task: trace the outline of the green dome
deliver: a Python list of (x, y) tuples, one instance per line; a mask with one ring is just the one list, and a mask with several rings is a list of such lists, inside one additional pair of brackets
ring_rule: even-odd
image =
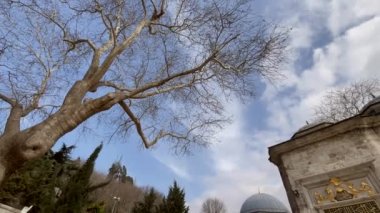
[(260, 194), (255, 194), (248, 198), (243, 204), (241, 208), (240, 213), (289, 213), (288, 209), (286, 208), (284, 204), (279, 201), (279, 200), (272, 196), (264, 193), (258, 193)]

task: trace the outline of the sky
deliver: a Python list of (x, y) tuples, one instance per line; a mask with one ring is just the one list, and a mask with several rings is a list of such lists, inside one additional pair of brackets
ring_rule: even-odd
[(333, 89), (343, 87), (355, 81), (375, 78), (379, 78), (380, 57), (380, 1), (376, 0), (297, 0), (255, 0), (252, 12), (265, 19), (282, 27), (291, 29), (287, 63), (280, 67), (283, 77), (275, 82), (261, 80), (258, 84), (256, 97), (244, 104), (232, 100), (226, 104), (226, 113), (232, 116), (233, 121), (218, 133), (209, 148), (193, 147), (191, 155), (175, 155), (164, 141), (150, 150), (143, 149), (138, 140), (132, 136), (122, 141), (110, 141), (97, 135), (95, 131), (87, 135), (76, 133), (66, 135), (56, 147), (63, 142), (77, 145), (72, 156), (86, 158), (100, 142), (104, 142), (104, 148), (97, 161), (96, 168), (105, 173), (113, 162), (119, 160), (127, 166), (128, 172), (135, 180), (138, 186), (152, 186), (165, 194), (175, 179), (185, 190), (187, 203), (190, 207), (190, 213), (199, 213), (203, 200), (212, 197), (220, 198), (225, 204), (229, 213), (238, 213), (243, 202), (251, 195), (260, 191), (273, 195), (289, 206), (280, 176), (276, 167), (268, 161), (268, 147), (288, 139), (313, 116), (313, 107), (320, 103), (324, 94)]

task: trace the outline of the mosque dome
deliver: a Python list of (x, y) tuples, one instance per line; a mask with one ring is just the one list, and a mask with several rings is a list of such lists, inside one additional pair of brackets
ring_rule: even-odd
[(289, 212), (283, 203), (282, 204), (279, 200), (272, 196), (268, 194), (263, 193), (259, 193), (253, 195), (246, 200), (243, 204), (241, 208), (240, 213), (289, 213)]

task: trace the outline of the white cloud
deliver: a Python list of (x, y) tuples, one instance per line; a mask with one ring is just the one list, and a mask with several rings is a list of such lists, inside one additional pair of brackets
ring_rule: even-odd
[(290, 26), (292, 30), (290, 32), (290, 45), (294, 48), (306, 48), (310, 47), (313, 35), (313, 30), (310, 25), (309, 25), (303, 21), (302, 20), (302, 16), (301, 18), (300, 14), (296, 14), (283, 23), (282, 24), (286, 26)]
[[(377, 35), (380, 33), (380, 17), (376, 16), (358, 25), (353, 26), (344, 33), (332, 39), (332, 41), (324, 46), (313, 49), (313, 63), (311, 67), (296, 74), (295, 69), (288, 69), (286, 76), (291, 76), (289, 80), (279, 88), (274, 89), (272, 85), (268, 85), (267, 89), (264, 94), (266, 97), (262, 99), (268, 104), (268, 108), (270, 115), (267, 120), (268, 126), (282, 132), (287, 133), (294, 131), (312, 117), (312, 110), (314, 106), (320, 103), (323, 95), (328, 91), (340, 86), (344, 86), (351, 82), (363, 79), (368, 79), (380, 76), (378, 69), (380, 62), (377, 57), (380, 53), (380, 40)], [(289, 88), (295, 89), (284, 96), (280, 91)], [(353, 23), (356, 20), (347, 20)]]
[(217, 137), (219, 142), (210, 148), (210, 155), (214, 165), (213, 167), (215, 175), (205, 177), (201, 180), (206, 188), (203, 194), (190, 202), (191, 206), (191, 212), (199, 212), (203, 201), (210, 197), (216, 197), (222, 200), (226, 205), (228, 212), (239, 212), (242, 203), (251, 195), (258, 192), (259, 187), (263, 193), (264, 192), (277, 196), (285, 203), (287, 203), (281, 180), (276, 167), (268, 161), (267, 146), (277, 142), (280, 136), (273, 132), (267, 132), (247, 133), (242, 131), (244, 119), (243, 111), (243, 106), (236, 103), (229, 107), (229, 112), (234, 114), (234, 122), (225, 128)]
[[(173, 172), (176, 176), (182, 178), (186, 180), (191, 180), (192, 176), (189, 173), (188, 167), (187, 163), (185, 159), (175, 155), (169, 154), (166, 152), (162, 151), (164, 148), (161, 148), (161, 149), (153, 153), (153, 157), (157, 160), (163, 165), (169, 168), (169, 170)], [(165, 149), (170, 149), (166, 146)]]
[(343, 33), (346, 29), (351, 27), (370, 17), (380, 14), (380, 1), (376, 0), (357, 1), (355, 0), (339, 0), (335, 1), (331, 1), (329, 2), (331, 10), (328, 25), (331, 31), (335, 36)]
[(378, 68), (379, 66), (379, 62), (378, 58), (380, 51), (380, 40), (378, 36), (380, 32), (380, 16), (377, 16), (351, 29), (338, 41), (336, 45), (341, 48), (344, 53), (341, 58), (342, 58), (341, 69), (345, 70), (339, 75), (343, 78), (354, 79), (359, 77), (364, 78), (370, 78), (376, 76), (379, 72)]
[(182, 178), (186, 179), (190, 179), (190, 176), (187, 170), (186, 171), (186, 167), (182, 166), (178, 166), (178, 165), (171, 163), (173, 162), (168, 162), (166, 165), (177, 175)]
[[(320, 103), (323, 95), (327, 91), (360, 79), (366, 79), (380, 76), (378, 69), (380, 62), (377, 58), (380, 54), (380, 18), (376, 16), (380, 9), (380, 2), (376, 0), (365, 3), (356, 1), (318, 1), (310, 0), (303, 3), (304, 10), (287, 12), (292, 15), (283, 23), (291, 23), (296, 28), (291, 34), (291, 47), (296, 52), (301, 48), (312, 48), (312, 64), (309, 68), (296, 72), (295, 68), (289, 66), (284, 72), (288, 79), (279, 86), (268, 85), (260, 100), (266, 104), (270, 116), (266, 118), (267, 127), (265, 131), (258, 131), (252, 128), (250, 132), (242, 132), (242, 126), (246, 118), (241, 113), (243, 109), (236, 103), (229, 111), (235, 115), (235, 121), (219, 135), (220, 143), (210, 148), (210, 152), (214, 165), (215, 175), (206, 177), (202, 180), (206, 188), (201, 196), (191, 201), (191, 212), (199, 212), (202, 201), (209, 197), (218, 197), (225, 202), (230, 212), (239, 212), (240, 206), (247, 197), (258, 191), (259, 187), (265, 192), (276, 196), (287, 204), (287, 199), (276, 167), (268, 162), (268, 157), (266, 147), (287, 139), (312, 116), (314, 106)], [(333, 37), (328, 39), (324, 46), (313, 47), (314, 35), (320, 35), (322, 29), (328, 29)], [(323, 13), (326, 17), (316, 15), (308, 20), (303, 19), (299, 13), (305, 13), (307, 10), (310, 14)], [(287, 89), (286, 95), (282, 92)]]
[(322, 48), (318, 48), (314, 50), (314, 64), (312, 68), (303, 72), (299, 77), (297, 84), (298, 91), (307, 94), (311, 94), (331, 88), (341, 81), (344, 83), (360, 79), (372, 78), (379, 75), (378, 72), (378, 67), (379, 63), (377, 59), (380, 52), (380, 45), (378, 36), (380, 32), (380, 17), (375, 17), (367, 21), (350, 29), (344, 34), (336, 38), (329, 44)]

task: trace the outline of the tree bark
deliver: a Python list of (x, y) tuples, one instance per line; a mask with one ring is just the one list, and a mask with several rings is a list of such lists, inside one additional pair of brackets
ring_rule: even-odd
[(25, 161), (22, 159), (21, 154), (19, 151), (21, 147), (20, 146), (25, 139), (27, 138), (27, 134), (23, 132), (23, 133), (19, 132), (11, 135), (3, 135), (0, 139), (0, 184), (13, 172), (22, 165)]

